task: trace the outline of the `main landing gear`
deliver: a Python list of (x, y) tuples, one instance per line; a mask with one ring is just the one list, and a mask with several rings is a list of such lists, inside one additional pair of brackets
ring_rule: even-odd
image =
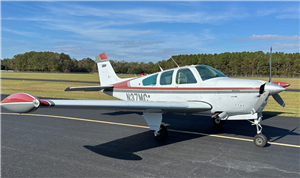
[(214, 125), (215, 126), (219, 128), (220, 128), (224, 125), (225, 121), (226, 120), (221, 120), (221, 118), (217, 116), (213, 116), (215, 117), (212, 117), (212, 121)]
[(166, 139), (168, 136), (168, 132), (166, 127), (162, 124), (161, 123), (160, 128), (158, 131), (154, 131), (154, 136), (158, 141), (162, 141), (166, 140)]
[(253, 120), (255, 121), (249, 121), (253, 124), (251, 125), (256, 125), (257, 133), (257, 134), (254, 138), (253, 140), (255, 145), (259, 147), (264, 147), (267, 143), (267, 138), (266, 136), (262, 134), (262, 127), (260, 123), (262, 119), (262, 117), (258, 117), (260, 118)]

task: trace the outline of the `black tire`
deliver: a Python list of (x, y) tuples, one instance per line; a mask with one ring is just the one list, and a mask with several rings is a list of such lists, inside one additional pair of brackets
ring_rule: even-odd
[(261, 134), (257, 134), (254, 138), (253, 140), (255, 145), (259, 147), (264, 147), (267, 143), (267, 137), (265, 135)]
[(217, 127), (220, 128), (224, 125), (225, 121), (226, 120), (221, 120), (217, 117), (213, 117), (212, 120), (213, 124)]
[(155, 140), (162, 141), (166, 140), (167, 136), (168, 138), (168, 133), (167, 128), (163, 125), (161, 125), (160, 127), (160, 131), (159, 129), (158, 134), (154, 134), (154, 137), (157, 139)]

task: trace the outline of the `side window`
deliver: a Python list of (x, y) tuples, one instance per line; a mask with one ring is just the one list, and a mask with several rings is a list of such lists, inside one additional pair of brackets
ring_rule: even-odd
[(176, 77), (176, 83), (179, 84), (188, 84), (197, 83), (197, 82), (193, 74), (190, 70), (191, 69), (185, 68), (187, 69), (182, 69), (178, 70)]
[(143, 85), (143, 86), (156, 85), (156, 81), (157, 77), (158, 74), (157, 74), (150, 76), (146, 78), (142, 81)]
[(168, 85), (172, 84), (172, 76), (174, 71), (172, 70), (173, 71), (168, 71), (161, 74), (160, 81), (160, 85)]

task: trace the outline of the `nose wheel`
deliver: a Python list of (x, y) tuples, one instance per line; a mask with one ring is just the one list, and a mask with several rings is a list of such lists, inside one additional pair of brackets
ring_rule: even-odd
[(167, 136), (168, 138), (168, 133), (167, 128), (163, 125), (161, 123), (160, 129), (158, 131), (154, 131), (154, 136), (158, 141), (162, 141), (166, 140)]
[(254, 138), (253, 140), (255, 145), (259, 147), (264, 147), (267, 143), (267, 138), (266, 136), (262, 134), (262, 127), (260, 123), (262, 119), (262, 117), (258, 117), (260, 118), (254, 120), (253, 122), (251, 121), (249, 121), (253, 124), (251, 125), (256, 125), (257, 133), (257, 134)]
[(261, 134), (257, 134), (254, 138), (253, 140), (255, 145), (259, 147), (264, 147), (266, 145), (267, 141), (267, 139), (265, 135)]

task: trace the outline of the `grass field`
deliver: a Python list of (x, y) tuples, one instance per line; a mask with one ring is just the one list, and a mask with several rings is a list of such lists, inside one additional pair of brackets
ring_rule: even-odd
[[(101, 92), (64, 92), (64, 89), (68, 86), (92, 86), (96, 84), (79, 83), (61, 82), (48, 82), (36, 81), (14, 80), (1, 80), (1, 94), (11, 94), (20, 92), (29, 93), (36, 96), (40, 97), (57, 98), (76, 99), (97, 100), (115, 100), (116, 98), (106, 95)], [(276, 103), (272, 97), (269, 98), (268, 104), (263, 113), (271, 114), (289, 116), (293, 116), (300, 117), (300, 92), (282, 92), (280, 94), (287, 106), (283, 108)], [(53, 73), (23, 73), (5, 72), (1, 72), (1, 77), (16, 78), (46, 79), (67, 80), (94, 81), (99, 81), (98, 74), (75, 74)], [(299, 78), (273, 78), (272, 81), (278, 81), (290, 83), (292, 85), (288, 88), (299, 89)], [(135, 77), (132, 75), (119, 75), (123, 78), (130, 77)], [(246, 78), (249, 79), (268, 80), (268, 78)]]
[[(68, 80), (87, 81), (99, 81), (99, 77), (98, 73), (96, 74), (87, 74), (81, 73), (83, 74), (73, 73), (38, 73), (20, 72), (1, 72), (1, 77), (6, 78), (19, 78), (38, 79), (47, 79), (64, 80)], [(120, 78), (126, 78), (135, 77), (135, 75), (119, 75)]]

